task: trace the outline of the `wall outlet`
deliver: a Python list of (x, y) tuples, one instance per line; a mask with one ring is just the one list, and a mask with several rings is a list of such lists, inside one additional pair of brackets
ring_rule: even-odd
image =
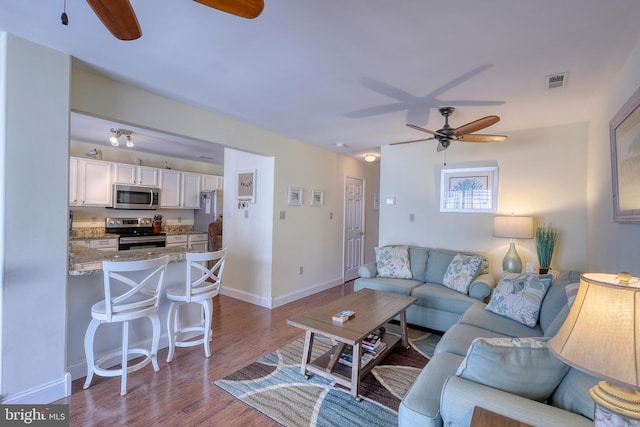
[(415, 218), (415, 216), (412, 212), (410, 215), (409, 213), (409, 220), (410, 222), (414, 222)]
[(182, 217), (178, 217), (178, 223), (182, 223)]
[(284, 211), (280, 211), (279, 216), (280, 220), (285, 220), (286, 218), (286, 212)]
[(244, 218), (249, 218), (249, 212), (248, 210), (244, 210)]
[(330, 212), (330, 214), (329, 219), (333, 219), (333, 212)]
[(300, 266), (299, 270), (299, 274), (302, 275), (303, 273), (303, 266)]

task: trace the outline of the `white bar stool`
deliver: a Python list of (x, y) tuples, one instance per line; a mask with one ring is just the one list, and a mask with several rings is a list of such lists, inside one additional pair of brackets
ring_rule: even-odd
[[(213, 311), (213, 298), (219, 293), (226, 256), (226, 248), (215, 252), (191, 253), (186, 253), (186, 282), (168, 286), (166, 292), (167, 298), (172, 302), (169, 309), (167, 320), (167, 325), (169, 340), (169, 349), (167, 363), (172, 361), (176, 347), (188, 347), (203, 344), (206, 357), (210, 357), (211, 353), (209, 343), (212, 336), (211, 326)], [(190, 303), (199, 303), (202, 307), (201, 326), (179, 327), (179, 306)], [(187, 337), (183, 339), (181, 335), (196, 332), (195, 337)]]
[[(168, 255), (159, 258), (139, 261), (103, 261), (105, 299), (93, 305), (91, 309), (92, 319), (87, 329), (84, 341), (88, 372), (83, 388), (89, 388), (94, 374), (107, 377), (121, 376), (121, 396), (127, 393), (126, 384), (128, 373), (138, 370), (152, 362), (155, 371), (159, 370), (157, 357), (161, 328), (158, 313), (158, 308), (168, 262)], [(108, 353), (95, 360), (94, 353), (94, 341), (96, 332), (100, 324), (122, 322), (123, 333), (121, 350)], [(153, 329), (151, 350), (139, 348), (128, 349), (129, 321), (146, 317), (150, 319)], [(120, 368), (103, 367), (105, 362), (114, 360), (119, 357), (122, 363)], [(136, 357), (144, 356), (143, 360), (128, 367), (128, 359), (132, 354)]]

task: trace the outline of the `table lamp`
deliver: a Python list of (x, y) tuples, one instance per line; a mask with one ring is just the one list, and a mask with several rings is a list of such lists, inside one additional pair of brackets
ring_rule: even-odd
[(595, 426), (609, 425), (640, 426), (640, 327), (640, 279), (633, 277), (628, 273), (612, 274), (588, 273), (581, 275), (578, 293), (566, 320), (558, 332), (549, 342), (550, 349), (557, 357), (573, 367), (604, 380), (588, 391), (596, 404), (595, 419)]
[(511, 238), (510, 247), (503, 260), (502, 266), (504, 271), (515, 273), (522, 273), (522, 261), (515, 248), (514, 239), (529, 239), (533, 238), (533, 218), (525, 216), (512, 216), (495, 216), (493, 219), (493, 237)]

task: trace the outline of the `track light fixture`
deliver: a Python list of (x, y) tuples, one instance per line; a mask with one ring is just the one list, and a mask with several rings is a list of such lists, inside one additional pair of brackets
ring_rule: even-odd
[(126, 147), (130, 148), (134, 147), (134, 143), (131, 137), (133, 131), (117, 128), (110, 128), (110, 132), (114, 134), (109, 138), (109, 140), (112, 146), (117, 147), (120, 145), (120, 137), (124, 135), (126, 138)]

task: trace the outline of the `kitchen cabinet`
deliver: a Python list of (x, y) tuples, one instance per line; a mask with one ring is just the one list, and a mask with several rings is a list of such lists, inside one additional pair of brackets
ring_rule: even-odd
[(106, 238), (104, 239), (87, 239), (71, 240), (70, 243), (103, 251), (118, 251), (118, 238)]
[(169, 235), (166, 239), (166, 247), (178, 247), (187, 248), (188, 246), (188, 235)]
[(79, 206), (111, 206), (112, 192), (112, 176), (111, 171), (112, 163), (98, 160), (75, 158), (70, 158), (69, 185), (69, 204)]
[(158, 186), (159, 178), (159, 169), (157, 168), (119, 163), (113, 163), (113, 183), (124, 184), (128, 184), (148, 186)]
[(167, 169), (160, 169), (160, 180), (161, 196), (160, 207), (167, 208), (199, 209), (200, 183), (200, 174), (176, 171)]
[(192, 234), (188, 236), (188, 248), (193, 250), (197, 250), (208, 251), (208, 233), (198, 233), (196, 234)]
[(203, 174), (201, 179), (202, 179), (202, 191), (219, 190), (223, 189), (223, 176), (211, 175)]
[(78, 173), (78, 158), (70, 158), (69, 165), (69, 205), (77, 205), (79, 198)]

